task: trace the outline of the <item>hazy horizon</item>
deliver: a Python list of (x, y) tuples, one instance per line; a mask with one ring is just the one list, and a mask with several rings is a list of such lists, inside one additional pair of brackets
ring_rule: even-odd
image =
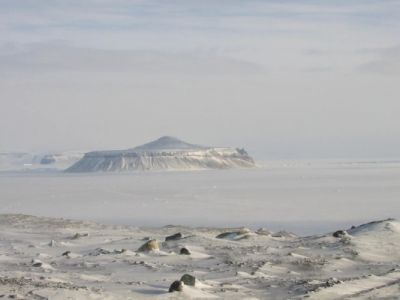
[(291, 1), (130, 1), (126, 0), (76, 1), (6, 1), (0, 4), (0, 151), (45, 151), (119, 149), (130, 148), (166, 135), (175, 136), (187, 142), (206, 145), (243, 147), (256, 158), (398, 158), (400, 151), (399, 85), (400, 73), (400, 1)]

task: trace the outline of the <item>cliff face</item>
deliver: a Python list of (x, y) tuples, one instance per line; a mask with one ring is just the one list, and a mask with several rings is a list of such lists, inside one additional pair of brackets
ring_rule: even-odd
[(94, 172), (101, 171), (105, 172), (110, 171), (116, 172), (120, 171), (147, 170), (179, 170), (212, 169), (247, 168), (255, 167), (254, 161), (244, 149), (206, 147), (187, 143), (171, 137), (162, 137), (162, 138), (144, 145), (136, 147), (132, 149), (115, 151), (99, 151), (86, 153), (82, 159), (66, 170), (68, 172)]

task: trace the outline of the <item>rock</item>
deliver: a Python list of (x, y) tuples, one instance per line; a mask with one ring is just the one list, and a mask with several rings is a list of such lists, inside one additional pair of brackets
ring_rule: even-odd
[(325, 283), (325, 287), (331, 287), (341, 282), (341, 281), (333, 277), (334, 278), (329, 278)]
[(96, 256), (108, 254), (112, 253), (108, 250), (101, 248), (97, 248), (95, 249), (88, 254), (88, 255), (92, 256)]
[(40, 160), (40, 164), (44, 165), (51, 164), (55, 163), (56, 161), (55, 157), (52, 155), (46, 155)]
[(272, 234), (272, 232), (267, 229), (263, 228), (259, 228), (256, 232), (256, 234), (261, 235), (268, 236)]
[(78, 239), (83, 237), (87, 237), (90, 235), (87, 233), (76, 233), (75, 235), (70, 238), (73, 239)]
[(157, 250), (159, 250), (159, 245), (157, 241), (158, 240), (152, 239), (154, 240), (150, 240), (143, 244), (138, 250), (138, 252), (147, 252)]
[(233, 232), (225, 232), (223, 233), (222, 233), (216, 236), (216, 238), (221, 239), (223, 239), (229, 237), (233, 235), (237, 235), (237, 233)]
[(184, 282), (176, 280), (178, 281), (174, 281), (171, 285), (169, 289), (170, 294), (172, 292), (179, 291), (179, 292), (183, 290), (183, 283)]
[(180, 254), (183, 255), (190, 255), (191, 254), (189, 250), (186, 248), (184, 247), (180, 249)]
[(40, 262), (35, 262), (37, 263), (33, 263), (32, 266), (35, 267), (41, 267), (42, 265), (42, 263)]
[(195, 286), (196, 278), (193, 276), (188, 274), (184, 274), (181, 278), (181, 281), (186, 285), (191, 286)]
[(332, 235), (334, 236), (332, 237), (339, 238), (343, 237), (347, 235), (347, 232), (343, 230), (337, 230), (339, 231), (335, 231)]
[(71, 253), (71, 251), (67, 251), (63, 253), (62, 252), (62, 256), (67, 256), (68, 258)]
[(178, 240), (182, 238), (182, 234), (180, 232), (175, 234), (174, 234), (170, 236), (167, 236), (165, 239), (165, 241), (171, 241)]
[(216, 238), (221, 239), (232, 239), (237, 237), (241, 235), (245, 235), (250, 233), (250, 230), (246, 228), (243, 228), (237, 231), (225, 232), (220, 234), (216, 236)]
[(41, 261), (37, 260), (32, 260), (32, 266), (35, 267), (41, 267), (43, 264)]
[(116, 249), (112, 252), (115, 254), (121, 254), (126, 252), (128, 250), (124, 249), (122, 249), (118, 250)]
[(295, 234), (290, 232), (284, 231), (280, 231), (276, 232), (271, 235), (272, 237), (283, 238), (295, 238), (296, 236)]

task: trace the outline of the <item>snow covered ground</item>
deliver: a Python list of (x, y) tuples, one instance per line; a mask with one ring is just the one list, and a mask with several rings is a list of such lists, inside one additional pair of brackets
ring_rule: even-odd
[[(73, 221), (62, 219), (40, 218), (23, 215), (0, 215), (0, 297), (19, 299), (304, 299), (398, 299), (400, 292), (400, 223), (393, 220), (385, 220), (354, 227), (346, 232), (336, 233), (336, 238), (332, 233), (300, 238), (286, 232), (272, 233), (262, 230), (256, 232), (244, 229), (193, 228), (168, 226), (156, 229), (101, 225), (89, 222)], [(185, 274), (193, 275), (195, 280), (185, 280), (182, 291), (169, 293), (170, 285)], [(138, 251), (142, 245), (153, 239), (152, 245), (159, 245), (150, 251)], [(166, 237), (178, 233), (182, 235), (165, 242)], [(180, 254), (183, 248), (188, 249), (186, 255)]]
[[(389, 218), (400, 219), (400, 163), (395, 161), (341, 162), (337, 161), (297, 162), (271, 162), (260, 168), (243, 170), (93, 174), (70, 174), (59, 172), (0, 172), (0, 297), (23, 299), (225, 299), (400, 299), (400, 222)], [(196, 276), (195, 286), (184, 285), (181, 292), (168, 293), (169, 286), (185, 274)], [(154, 239), (159, 248), (149, 252), (137, 250), (144, 244)], [(182, 237), (166, 242), (165, 237), (181, 232)], [(190, 255), (180, 254), (185, 247)]]

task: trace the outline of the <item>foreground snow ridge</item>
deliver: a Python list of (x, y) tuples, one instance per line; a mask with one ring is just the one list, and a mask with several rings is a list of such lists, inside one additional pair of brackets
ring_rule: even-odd
[(68, 172), (96, 172), (101, 171), (105, 172), (109, 171), (113, 172), (138, 170), (142, 171), (147, 170), (187, 170), (210, 169), (248, 168), (255, 167), (254, 161), (244, 149), (234, 148), (226, 148), (206, 147), (187, 143), (174, 137), (164, 136), (154, 141), (132, 149), (107, 151), (97, 151), (86, 153), (83, 158), (66, 170)]
[(273, 233), (266, 229), (254, 231), (244, 228), (229, 229), (215, 228), (194, 228), (171, 226), (160, 228), (143, 228), (103, 225), (91, 222), (76, 221), (20, 215), (0, 215), (0, 295), (5, 298), (24, 299), (232, 299), (398, 299), (400, 279), (400, 222), (391, 219), (374, 222), (318, 236), (299, 237), (284, 231)]

